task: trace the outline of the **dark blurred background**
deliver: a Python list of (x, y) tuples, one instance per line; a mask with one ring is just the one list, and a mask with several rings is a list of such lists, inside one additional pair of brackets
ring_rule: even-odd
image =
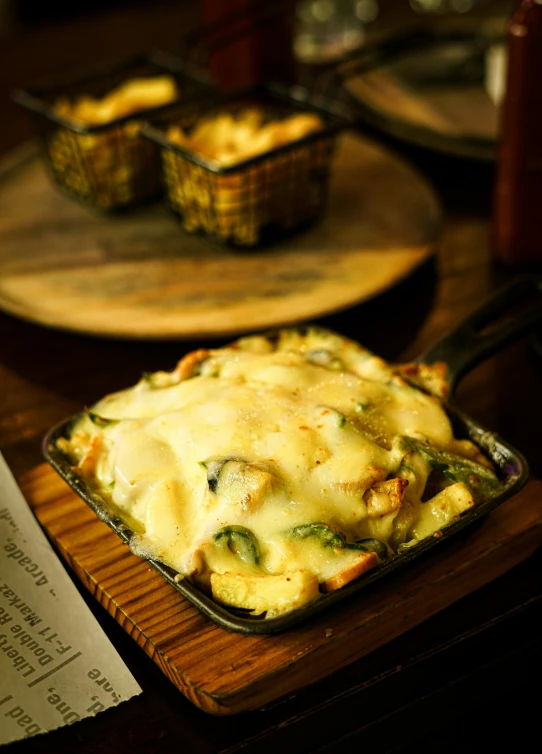
[[(10, 101), (10, 94), (14, 88), (25, 85), (38, 77), (68, 72), (98, 62), (119, 59), (152, 48), (159, 48), (172, 52), (178, 52), (184, 36), (200, 24), (214, 19), (235, 8), (272, 9), (282, 2), (292, 11), (290, 15), (297, 28), (304, 23), (308, 29), (321, 29), (331, 22), (326, 16), (334, 8), (335, 18), (346, 18), (342, 39), (353, 45), (362, 43), (367, 34), (414, 22), (422, 16), (454, 15), (463, 16), (475, 13), (492, 13), (513, 5), (513, 0), (81, 0), (77, 2), (66, 0), (0, 0), (0, 155), (31, 137), (26, 115)], [(227, 54), (214, 57), (214, 69), (223, 72), (234, 64), (240, 70), (251, 55), (261, 54), (262, 45), (257, 43), (250, 48), (240, 42), (237, 48), (230, 47)], [(289, 52), (280, 41), (281, 35), (273, 25), (265, 24), (265, 33), (272, 43), (269, 48), (276, 64), (287, 60)]]
[(104, 60), (120, 58), (154, 47), (176, 51), (184, 34), (198, 24), (202, 17), (202, 3), (193, 0), (81, 0), (74, 2), (59, 0), (0, 0), (0, 155), (32, 136), (24, 113), (10, 101), (10, 94), (13, 89), (41, 76), (62, 72)]

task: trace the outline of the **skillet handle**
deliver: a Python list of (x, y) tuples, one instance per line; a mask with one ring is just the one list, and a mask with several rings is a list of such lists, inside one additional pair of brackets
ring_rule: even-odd
[[(428, 364), (443, 361), (448, 365), (448, 379), (452, 393), (459, 381), (467, 372), (492, 355), (525, 334), (542, 324), (542, 276), (523, 276), (516, 278), (499, 290), (457, 326), (449, 331), (436, 343), (420, 355), (415, 361)], [(499, 318), (509, 310), (516, 309), (523, 301), (524, 309), (519, 312), (511, 311), (508, 319), (498, 323)], [(494, 322), (493, 328), (486, 329)]]

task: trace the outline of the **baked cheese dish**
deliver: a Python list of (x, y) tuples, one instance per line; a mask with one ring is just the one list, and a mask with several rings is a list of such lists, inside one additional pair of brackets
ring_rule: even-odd
[(183, 358), (172, 371), (145, 374), (135, 386), (104, 397), (79, 417), (68, 436), (56, 441), (78, 473), (135, 532), (131, 545), (137, 554), (157, 558), (213, 596), (216, 602), (272, 618), (292, 610), (346, 584), (424, 538), (435, 534), (471, 507), (499, 490), (500, 483), (489, 461), (471, 441), (455, 438), (442, 400), (447, 390), (444, 364), (392, 366), (351, 340), (324, 329), (306, 328), (241, 338), (225, 348), (196, 350)]

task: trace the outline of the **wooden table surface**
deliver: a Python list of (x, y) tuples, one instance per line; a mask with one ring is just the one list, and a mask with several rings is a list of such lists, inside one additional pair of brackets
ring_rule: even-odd
[[(523, 748), (537, 729), (538, 698), (530, 689), (542, 672), (542, 645), (539, 639), (542, 599), (541, 558), (538, 552), (523, 564), (356, 663), (304, 691), (261, 711), (224, 718), (211, 717), (190, 704), (100, 606), (81, 588), (83, 596), (144, 692), (118, 707), (49, 734), (10, 745), (6, 751), (23, 754), (45, 750), (60, 753), (153, 752), (177, 751), (200, 754), (225, 754), (229, 752), (347, 752), (375, 746), (379, 752), (456, 752), (486, 751), (510, 733)], [(397, 360), (415, 356), (516, 271), (498, 266), (490, 254), (489, 233), (493, 168), (391, 144), (425, 173), (440, 195), (446, 215), (439, 254), (397, 286), (372, 301), (320, 321), (357, 339), (387, 358)], [(107, 340), (49, 330), (0, 313), (0, 449), (18, 479), (41, 461), (40, 441), (48, 427), (109, 391), (135, 382), (142, 373), (173, 364), (193, 345), (187, 342), (143, 342)], [(476, 419), (503, 436), (527, 456), (534, 474), (542, 478), (541, 395), (542, 360), (526, 337), (470, 373), (459, 386), (456, 402)], [(3, 146), (16, 140), (9, 124)]]

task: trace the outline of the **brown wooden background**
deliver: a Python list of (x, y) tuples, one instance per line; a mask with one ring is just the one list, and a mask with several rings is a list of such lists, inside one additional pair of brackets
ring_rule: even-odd
[[(224, 719), (211, 718), (188, 702), (84, 589), (82, 593), (145, 692), (141, 696), (75, 726), (10, 746), (6, 751), (80, 753), (181, 751), (208, 754), (232, 752), (349, 752), (375, 747), (380, 751), (453, 752), (501, 750), (504, 737), (514, 735), (515, 744), (524, 748), (538, 731), (538, 699), (529, 689), (540, 677), (542, 662), (539, 628), (542, 615), (541, 556), (537, 554), (498, 580), (301, 694), (262, 711)], [(489, 241), (493, 168), (438, 156), (395, 144), (434, 184), (446, 210), (443, 242), (438, 256), (397, 287), (375, 300), (323, 322), (355, 337), (390, 359), (414, 356), (515, 271), (498, 267), (492, 260)], [(41, 461), (40, 439), (52, 424), (112, 389), (134, 382), (142, 371), (172, 366), (190, 345), (186, 343), (103, 341), (97, 338), (53, 332), (0, 313), (0, 449), (18, 478)], [(199, 13), (194, 3), (161, 2), (103, 8), (86, 16), (16, 31), (0, 39), (0, 150), (5, 151), (28, 138), (24, 116), (8, 103), (8, 91), (39, 73), (52, 72), (117, 52), (130, 53), (147, 44), (172, 46)], [(480, 421), (495, 429), (527, 455), (536, 474), (542, 476), (540, 360), (529, 339), (524, 339), (470, 374), (458, 389), (458, 403)], [(398, 16), (409, 12), (405, 2), (396, 2)]]

